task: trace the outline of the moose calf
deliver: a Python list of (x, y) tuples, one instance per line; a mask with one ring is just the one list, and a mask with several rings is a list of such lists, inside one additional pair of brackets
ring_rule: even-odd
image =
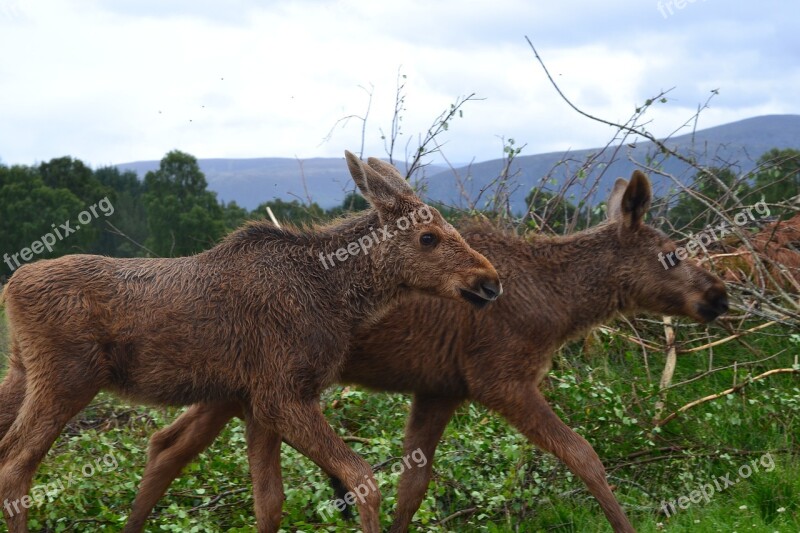
[[(246, 437), (255, 495), (255, 510), (259, 531), (278, 531), (283, 499), (279, 454), (282, 437), (349, 488), (373, 479), (370, 466), (344, 444), (324, 419), (319, 404), (319, 393), (337, 379), (350, 348), (351, 330), (377, 318), (391, 302), (408, 289), (482, 305), (498, 297), (502, 291), (496, 270), (482, 255), (472, 250), (440, 214), (419, 200), (395, 168), (370, 160), (370, 167), (348, 152), (345, 157), (354, 180), (373, 209), (329, 225), (306, 230), (278, 229), (265, 222), (252, 223), (232, 233), (214, 248), (191, 257), (167, 259), (117, 259), (85, 255), (68, 256), (21, 266), (4, 289), (11, 342), (9, 370), (0, 387), (0, 500), (18, 500), (27, 495), (35, 470), (66, 423), (103, 388), (135, 401), (169, 405), (234, 403), (246, 422)], [(381, 228), (391, 236), (363, 254), (356, 254), (332, 267), (321, 264), (320, 256), (351, 247), (358, 239)], [(379, 533), (379, 495), (376, 489), (357, 502), (363, 530), (369, 533)], [(10, 532), (27, 532), (27, 510), (12, 514), (4, 510)]]
[[(686, 316), (705, 323), (728, 311), (726, 288), (720, 279), (688, 260), (665, 271), (658, 260), (659, 253), (674, 252), (676, 245), (665, 234), (643, 223), (652, 196), (647, 176), (636, 170), (629, 183), (619, 178), (608, 201), (608, 221), (595, 227), (563, 238), (536, 236), (527, 241), (484, 224), (474, 225), (460, 231), (469, 244), (492, 260), (504, 280), (505, 296), (480, 313), (439, 299), (410, 294), (379, 321), (359, 328), (339, 380), (383, 391), (413, 392), (414, 396), (410, 419), (406, 428), (405, 453), (419, 450), (429, 459), (424, 468), (405, 469), (400, 479), (397, 509), (391, 531), (397, 533), (406, 531), (427, 490), (435, 448), (456, 408), (465, 401), (477, 401), (503, 416), (533, 443), (558, 457), (580, 478), (595, 497), (616, 532), (635, 531), (608, 486), (603, 465), (589, 443), (560, 420), (537, 387), (550, 368), (555, 348), (619, 313), (645, 312)], [(232, 416), (242, 416), (236, 403), (193, 405), (171, 425), (152, 436), (150, 456), (130, 521), (140, 524), (183, 467), (211, 443)], [(385, 173), (385, 167), (375, 163), (376, 169)]]

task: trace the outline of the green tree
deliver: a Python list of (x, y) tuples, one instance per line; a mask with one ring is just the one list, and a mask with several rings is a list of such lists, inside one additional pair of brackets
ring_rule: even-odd
[[(787, 201), (800, 202), (800, 151), (793, 149), (779, 149), (775, 148), (761, 155), (758, 161), (758, 171), (755, 178), (755, 194), (763, 198), (769, 204)], [(781, 214), (787, 210), (784, 209), (773, 210), (773, 214)]]
[[(39, 164), (39, 173), (45, 185), (53, 189), (64, 189), (68, 190), (81, 200), (82, 207), (72, 215), (73, 218), (105, 198), (114, 206), (116, 199), (115, 192), (110, 188), (105, 186), (98, 180), (93, 171), (80, 160), (67, 156), (54, 158), (48, 162)], [(94, 220), (89, 225), (81, 224), (81, 234), (82, 240), (88, 243), (84, 251), (91, 253), (105, 253), (104, 232), (104, 223), (100, 220)]]
[(342, 202), (341, 207), (344, 211), (356, 212), (368, 209), (370, 205), (366, 199), (359, 193), (354, 191), (347, 194)]
[(39, 172), (44, 183), (54, 189), (64, 188), (70, 191), (83, 202), (85, 207), (94, 204), (106, 196), (113, 203), (115, 199), (113, 190), (100, 182), (93, 171), (80, 160), (67, 156), (52, 159), (48, 162), (39, 164)]
[(325, 218), (325, 212), (318, 204), (313, 203), (309, 206), (302, 203), (297, 200), (293, 200), (289, 202), (277, 198), (261, 204), (251, 213), (251, 218), (256, 219), (262, 219), (268, 216), (265, 207), (269, 207), (280, 224), (288, 223), (296, 225), (310, 224)]
[(148, 228), (146, 211), (143, 200), (144, 186), (134, 171), (120, 171), (117, 167), (109, 166), (95, 170), (95, 178), (103, 185), (113, 190), (115, 195), (113, 220), (105, 221), (99, 240), (98, 253), (118, 257), (133, 257), (146, 255), (146, 251), (142, 247), (148, 238)]
[[(732, 195), (726, 190), (731, 190), (742, 201), (749, 193), (749, 186), (728, 168), (709, 168), (710, 173), (717, 178), (717, 180), (705, 173), (697, 173), (691, 188), (722, 212), (733, 209), (738, 206)], [(702, 201), (687, 193), (683, 193), (680, 199), (669, 211), (669, 221), (674, 228), (684, 231), (700, 231), (708, 225), (717, 220), (719, 216)], [(720, 186), (719, 182), (723, 183), (724, 187)]]
[(225, 227), (228, 232), (234, 230), (243, 224), (249, 217), (248, 210), (238, 205), (235, 201), (232, 201), (223, 206), (223, 215)]
[(351, 212), (358, 212), (369, 208), (370, 206), (366, 199), (357, 192), (350, 192), (345, 197), (340, 206), (335, 207), (327, 211), (328, 216), (332, 218)]
[(530, 215), (528, 226), (532, 229), (539, 229), (544, 226), (556, 232), (561, 233), (570, 227), (578, 209), (571, 203), (561, 196), (534, 187), (525, 199)]
[[(85, 207), (83, 202), (66, 188), (53, 189), (44, 183), (38, 169), (24, 166), (0, 167), (0, 203), (3, 215), (0, 219), (0, 251), (3, 255), (0, 271), (6, 275), (10, 274), (23, 263), (45, 258), (56, 257), (67, 253), (86, 252), (94, 236), (86, 227), (76, 231), (76, 216)], [(64, 230), (61, 224), (66, 224), (70, 229)]]
[(145, 186), (144, 203), (147, 214), (149, 233), (147, 246), (160, 256), (177, 256), (193, 254), (213, 246), (225, 233), (225, 223), (223, 217), (223, 210), (216, 198), (216, 194), (207, 190), (207, 182), (199, 167), (196, 158), (189, 154), (176, 150), (168, 153), (160, 162), (159, 170), (148, 172), (145, 178)]

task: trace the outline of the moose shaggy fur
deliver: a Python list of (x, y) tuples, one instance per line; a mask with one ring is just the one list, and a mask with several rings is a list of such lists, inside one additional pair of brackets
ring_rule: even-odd
[[(284, 437), (326, 471), (340, 478), (349, 490), (366, 480), (374, 484), (370, 466), (345, 445), (323, 418), (318, 394), (337, 379), (350, 348), (351, 330), (378, 317), (391, 301), (410, 288), (432, 295), (482, 304), (501, 294), (499, 277), (490, 263), (467, 245), (457, 232), (434, 210), (420, 201), (394, 167), (373, 159), (368, 166), (346, 152), (348, 166), (357, 186), (375, 208), (328, 226), (306, 230), (280, 230), (264, 222), (247, 225), (210, 250), (191, 257), (168, 259), (117, 259), (79, 254), (25, 265), (15, 272), (4, 291), (12, 347), (8, 373), (0, 388), (0, 501), (22, 499), (28, 492), (34, 472), (65, 424), (103, 388), (135, 401), (174, 405), (235, 401), (247, 423), (246, 437), (253, 480), (259, 531), (278, 531), (283, 497), (280, 473), (280, 443)], [(378, 228), (389, 228), (393, 235), (365, 253), (353, 255), (332, 267), (323, 265), (319, 256), (347, 247)], [(358, 502), (363, 531), (378, 533), (380, 496), (376, 489)], [(15, 514), (3, 509), (11, 533), (26, 532), (27, 508)], [(414, 218), (415, 226), (399, 223)]]
[[(560, 458), (588, 487), (617, 533), (635, 531), (609, 488), (602, 463), (589, 443), (557, 418), (537, 386), (549, 370), (555, 348), (619, 313), (645, 312), (686, 316), (705, 323), (728, 311), (726, 289), (721, 280), (688, 260), (665, 272), (657, 255), (674, 251), (677, 245), (661, 232), (642, 223), (651, 197), (648, 179), (637, 170), (629, 183), (618, 179), (609, 201), (608, 222), (567, 237), (532, 237), (528, 241), (481, 223), (460, 231), (467, 241), (491, 260), (504, 280), (505, 296), (480, 313), (449, 302), (418, 295), (408, 295), (379, 322), (359, 328), (339, 381), (357, 384), (377, 390), (414, 393), (405, 441), (406, 454), (418, 449), (429, 459), (423, 468), (405, 469), (400, 480), (397, 508), (391, 532), (406, 531), (428, 488), (434, 451), (456, 408), (465, 401), (476, 401), (499, 413), (536, 445)], [(241, 414), (237, 403), (196, 405), (152, 437), (149, 459), (130, 521), (141, 523), (182, 468), (212, 442), (230, 418)]]

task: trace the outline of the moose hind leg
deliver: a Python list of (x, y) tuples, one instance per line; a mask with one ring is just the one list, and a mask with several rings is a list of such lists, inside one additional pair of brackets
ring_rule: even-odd
[(12, 505), (27, 496), (36, 469), (68, 421), (85, 407), (100, 389), (88, 377), (72, 381), (63, 378), (75, 373), (63, 370), (59, 372), (46, 372), (47, 381), (37, 382), (29, 372), (26, 395), (17, 417), (0, 443), (0, 502), (10, 502), (9, 506), (4, 505), (3, 510), (9, 530), (15, 533), (27, 532), (27, 508), (22, 505)]
[[(410, 456), (414, 461), (411, 467), (404, 469), (399, 482), (396, 513), (390, 531), (392, 533), (403, 533), (407, 531), (414, 515), (419, 508), (426, 492), (431, 478), (434, 453), (443, 433), (455, 410), (461, 402), (459, 398), (417, 396), (413, 400), (411, 414), (406, 429), (404, 447), (406, 457)], [(421, 453), (421, 457), (415, 456)]]
[(495, 396), (481, 399), (482, 403), (496, 410), (525, 435), (533, 443), (562, 460), (573, 473), (580, 477), (600, 505), (609, 522), (616, 533), (636, 533), (607, 483), (605, 469), (597, 454), (589, 443), (557, 417), (535, 385), (528, 383), (521, 383), (515, 387), (505, 387), (503, 397)]
[(125, 533), (136, 533), (142, 530), (148, 517), (173, 480), (180, 474), (181, 470), (211, 444), (231, 418), (241, 415), (241, 408), (238, 403), (217, 405), (197, 404), (191, 406), (170, 425), (154, 434), (150, 440), (147, 464), (129, 517), (124, 530)]

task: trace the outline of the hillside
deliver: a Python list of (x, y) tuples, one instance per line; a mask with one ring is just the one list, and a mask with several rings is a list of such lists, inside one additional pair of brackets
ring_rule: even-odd
[[(800, 115), (773, 115), (752, 118), (671, 138), (664, 143), (684, 155), (693, 155), (700, 164), (712, 166), (732, 164), (738, 172), (747, 172), (753, 169), (759, 156), (772, 148), (800, 148)], [(685, 183), (690, 182), (695, 173), (691, 167), (675, 158), (664, 159), (650, 142), (639, 142), (633, 147), (625, 145), (612, 163), (607, 164), (614, 148), (607, 149), (587, 174), (587, 178), (567, 189), (578, 199), (583, 197), (585, 187), (594, 183), (596, 177), (602, 174), (596, 193), (604, 200), (616, 177), (628, 177), (636, 167), (631, 161), (645, 162), (648, 156), (655, 157), (655, 164)], [(596, 148), (565, 153), (560, 152), (517, 157), (510, 171), (518, 185), (512, 197), (512, 208), (518, 212), (525, 209), (524, 198), (532, 187), (539, 185), (544, 176), (549, 176), (557, 185), (549, 185), (557, 190), (567, 177), (572, 175), (585, 160), (602, 149)], [(480, 190), (497, 177), (503, 166), (503, 160), (498, 159), (475, 164), (457, 170), (460, 176), (469, 178), (466, 189), (473, 199)], [(449, 204), (462, 205), (453, 171), (431, 175), (427, 192), (430, 197)], [(652, 175), (655, 194), (665, 194), (673, 184), (668, 178)]]
[[(340, 203), (346, 193), (353, 187), (342, 158), (315, 158), (301, 161), (290, 158), (253, 158), (249, 159), (200, 159), (199, 163), (208, 180), (210, 189), (215, 190), (222, 201), (234, 201), (252, 210), (261, 202), (275, 198), (288, 199), (309, 197), (326, 209)], [(771, 115), (751, 118), (670, 138), (665, 144), (687, 155), (693, 154), (702, 165), (733, 163), (742, 173), (753, 169), (757, 157), (771, 148), (800, 148), (800, 115)], [(560, 185), (589, 157), (602, 149), (595, 148), (564, 153), (560, 152), (521, 156), (516, 159), (510, 174), (514, 176), (512, 208), (519, 213), (525, 209), (524, 199), (531, 187), (538, 186), (545, 175)], [(580, 199), (587, 185), (594, 183), (596, 177), (601, 176), (595, 195), (604, 198), (616, 178), (629, 175), (635, 167), (631, 159), (642, 162), (650, 155), (657, 155), (651, 142), (641, 142), (623, 146), (612, 163), (607, 164), (614, 150), (608, 149), (589, 170), (586, 179), (569, 188), (569, 193)], [(452, 170), (430, 165), (421, 180), (426, 185), (426, 196), (430, 199), (458, 206), (465, 206)], [(504, 160), (496, 159), (455, 169), (464, 181), (464, 189), (471, 198), (499, 175)], [(693, 173), (687, 165), (673, 158), (665, 159), (656, 156), (655, 161), (661, 168), (685, 182), (691, 180)], [(121, 169), (135, 170), (143, 178), (145, 173), (158, 167), (158, 161), (143, 161), (116, 165)], [(652, 176), (657, 195), (667, 192), (671, 184), (666, 177)]]

